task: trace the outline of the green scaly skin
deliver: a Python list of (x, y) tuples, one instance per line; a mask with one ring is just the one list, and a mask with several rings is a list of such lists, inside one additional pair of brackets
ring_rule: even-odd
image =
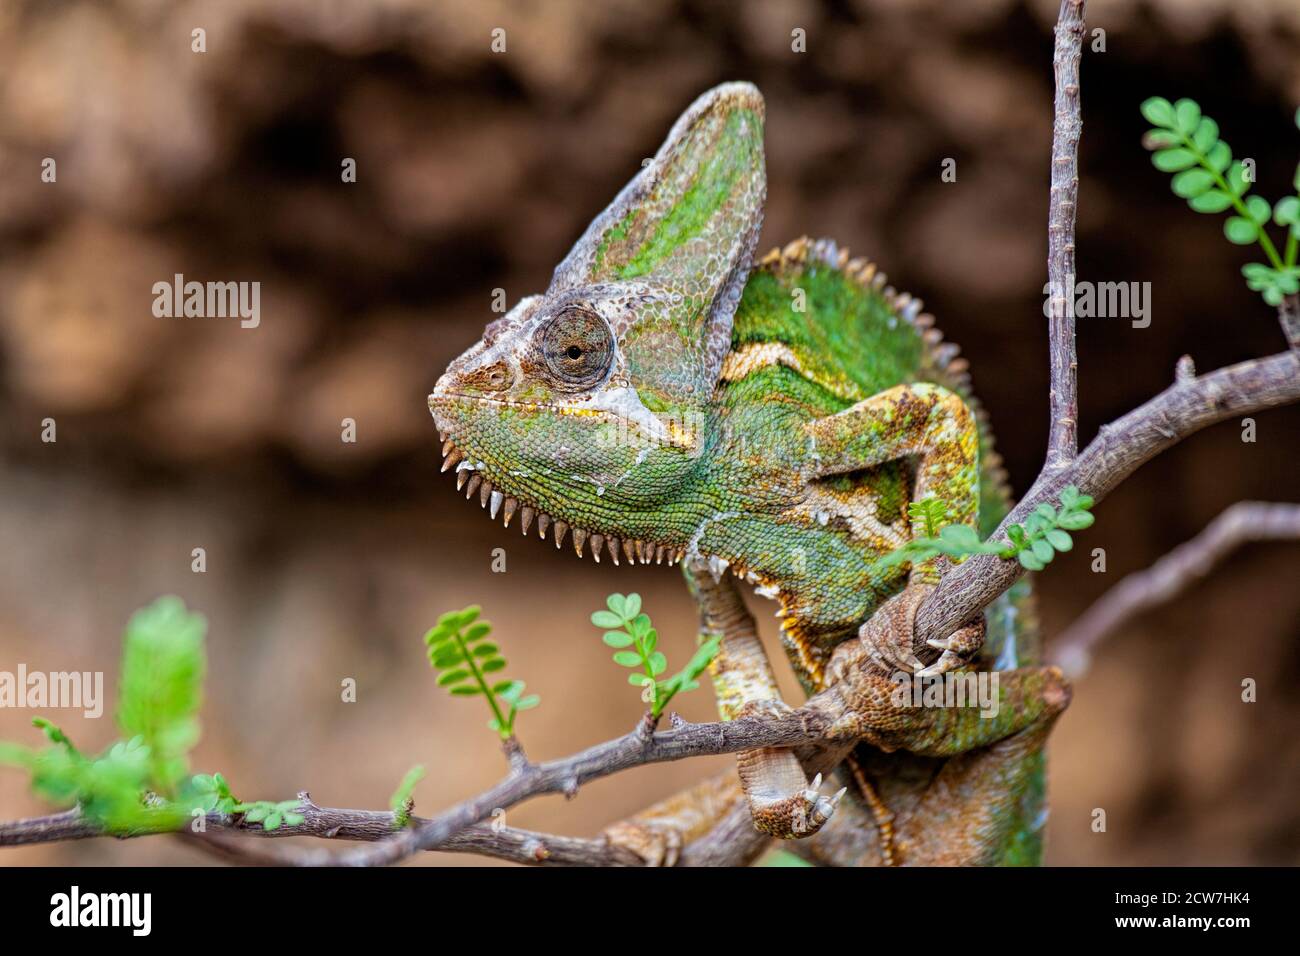
[[(912, 647), (909, 614), (945, 569), (941, 563), (883, 569), (876, 560), (924, 530), (907, 513), (908, 502), (934, 494), (946, 504), (950, 520), (992, 531), (1008, 507), (1005, 482), (955, 348), (942, 343), (919, 303), (886, 287), (872, 265), (849, 257), (829, 241), (798, 241), (752, 265), (765, 197), (762, 97), (751, 85), (736, 83), (706, 92), (678, 121), (656, 157), (594, 222), (558, 268), (546, 293), (524, 299), (449, 367), (429, 401), (459, 486), (508, 524), (518, 512), (522, 527), (614, 560), (681, 562), (702, 611), (702, 630), (724, 637), (713, 675), (722, 717), (782, 705), (752, 623), (734, 590), (738, 581), (779, 602), (783, 641), (804, 688), (814, 692), (840, 680), (856, 719), (844, 723), (851, 755), (839, 772), (856, 796), (836, 815), (839, 798), (819, 795), (789, 750), (740, 755), (740, 781), (759, 829), (778, 837), (802, 837), (810, 855), (828, 862), (1038, 862), (1043, 801), (1041, 744), (1066, 698), (1057, 672), (1039, 668), (1027, 586), (1019, 586), (988, 609), (986, 631), (974, 623), (944, 642)], [(978, 668), (1002, 671), (1003, 717), (980, 721), (968, 707), (945, 712), (881, 710), (879, 698), (900, 657), (926, 673)], [(617, 837), (639, 851), (655, 841), (625, 825)], [(644, 827), (672, 827), (667, 810)]]

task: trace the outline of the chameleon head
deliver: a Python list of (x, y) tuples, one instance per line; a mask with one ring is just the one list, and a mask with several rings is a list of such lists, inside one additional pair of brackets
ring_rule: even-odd
[(428, 399), (448, 463), (492, 511), (539, 513), (571, 527), (605, 535), (631, 535), (620, 523), (629, 511), (650, 513), (672, 500), (697, 465), (709, 422), (713, 390), (730, 343), (732, 320), (748, 273), (761, 224), (765, 185), (762, 139), (764, 108), (761, 96), (751, 84), (730, 82), (705, 93), (680, 117), (657, 154), (592, 223), (557, 269), (546, 292), (523, 299), (507, 315), (488, 324), (481, 341), (452, 362)]

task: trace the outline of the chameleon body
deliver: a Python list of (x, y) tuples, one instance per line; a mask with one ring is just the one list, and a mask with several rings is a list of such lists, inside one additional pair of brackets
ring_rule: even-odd
[[(778, 602), (783, 645), (805, 691), (835, 690), (848, 716), (837, 724), (841, 746), (823, 768), (845, 785), (834, 797), (821, 794), (792, 750), (742, 753), (734, 789), (747, 800), (757, 828), (776, 837), (796, 838), (804, 855), (828, 863), (1035, 863), (1039, 858), (1043, 803), (1042, 744), (1068, 693), (1055, 670), (1033, 667), (1037, 649), (1027, 585), (1020, 585), (947, 640), (913, 646), (911, 616), (947, 567), (940, 558), (908, 566), (878, 561), (925, 530), (908, 503), (933, 496), (945, 504), (948, 519), (991, 532), (1009, 507), (1005, 480), (955, 347), (945, 343), (917, 301), (888, 287), (877, 268), (824, 240), (800, 240), (753, 262), (765, 196), (762, 97), (750, 84), (732, 83), (708, 91), (681, 116), (657, 156), (592, 224), (557, 269), (546, 293), (524, 299), (449, 367), (429, 401), (459, 486), (507, 524), (518, 514), (522, 528), (612, 561), (680, 563), (701, 609), (702, 633), (724, 639), (711, 671), (722, 718), (784, 706), (737, 585)], [(608, 832), (656, 863), (717, 817), (700, 807), (727, 808), (727, 782), (706, 784)], [(902, 707), (891, 695), (900, 682), (973, 669), (999, 672), (1000, 716), (986, 720), (972, 707)]]

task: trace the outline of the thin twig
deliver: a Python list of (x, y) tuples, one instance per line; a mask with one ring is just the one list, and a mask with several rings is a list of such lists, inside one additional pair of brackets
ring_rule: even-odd
[(1131, 574), (1110, 589), (1063, 633), (1052, 655), (1068, 676), (1077, 677), (1086, 672), (1096, 646), (1136, 615), (1166, 602), (1210, 572), (1215, 564), (1236, 548), (1247, 542), (1278, 540), (1300, 540), (1300, 505), (1242, 502), (1229, 507), (1194, 538), (1171, 551), (1145, 570)]
[(1078, 410), (1074, 304), (1071, 298), (1075, 274), (1075, 231), (1078, 189), (1078, 145), (1082, 128), (1079, 73), (1084, 25), (1085, 0), (1062, 0), (1055, 32), (1054, 70), (1055, 94), (1048, 232), (1050, 415), (1046, 471), (1063, 469), (1076, 455)]

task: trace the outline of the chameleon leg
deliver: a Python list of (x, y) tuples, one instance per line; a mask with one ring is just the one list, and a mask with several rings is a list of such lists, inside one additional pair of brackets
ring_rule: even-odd
[[(978, 430), (972, 412), (956, 393), (935, 384), (916, 383), (888, 389), (836, 414), (810, 422), (805, 426), (816, 454), (815, 474), (820, 478), (855, 471), (907, 456), (918, 459), (913, 498), (918, 501), (934, 495), (946, 507), (946, 522), (976, 526), (979, 499), (978, 484)], [(940, 653), (939, 659), (922, 673), (943, 673), (962, 663), (982, 645), (982, 631), (965, 627), (952, 636), (927, 642)], [(913, 566), (909, 579), (910, 602), (913, 609), (938, 581), (946, 566), (945, 558), (937, 557)], [(911, 537), (920, 537), (928, 534), (924, 517), (912, 518)], [(882, 656), (893, 648), (880, 647)]]
[(742, 796), (739, 780), (734, 772), (729, 771), (713, 777), (671, 796), (625, 820), (605, 828), (604, 836), (611, 843), (630, 849), (650, 866), (674, 866), (685, 845), (705, 834), (726, 815)]
[[(683, 569), (687, 582), (700, 607), (702, 640), (719, 636), (722, 643), (711, 669), (721, 719), (730, 720), (745, 714), (787, 708), (781, 700), (772, 669), (758, 637), (755, 623), (745, 606), (733, 581), (726, 577), (715, 580), (706, 568), (686, 562)], [(790, 749), (768, 748), (738, 754), (739, 777), (757, 829), (773, 836), (789, 839), (812, 835), (829, 819), (844, 790), (832, 797), (817, 794), (820, 776), (810, 786), (798, 759)]]
[[(1019, 826), (1020, 801), (1039, 768), (1040, 753), (1053, 723), (1069, 703), (1070, 688), (1056, 667), (1031, 667), (999, 672), (963, 672), (944, 678), (925, 678), (900, 672), (888, 674), (871, 655), (868, 639), (838, 647), (827, 669), (837, 716), (835, 732), (867, 743), (886, 754), (902, 751), (923, 757), (947, 758), (913, 809), (893, 826), (893, 850), (900, 864), (996, 864), (1011, 832)], [(937, 695), (951, 686), (955, 694), (957, 682), (966, 682), (966, 701)]]

